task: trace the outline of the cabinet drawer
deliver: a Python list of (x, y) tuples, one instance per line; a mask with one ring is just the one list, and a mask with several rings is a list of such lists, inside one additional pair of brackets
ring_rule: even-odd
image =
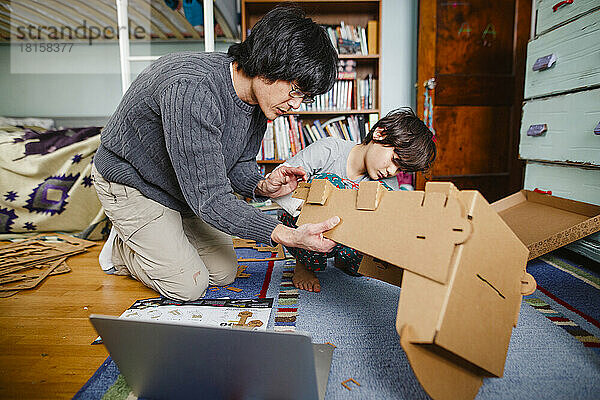
[(530, 190), (538, 189), (546, 191), (552, 191), (552, 195), (569, 199), (600, 205), (600, 168), (596, 169), (586, 169), (573, 166), (568, 166), (545, 164), (533, 162), (528, 162), (526, 166), (524, 188)]
[[(541, 99), (527, 101), (523, 108), (523, 116), (521, 126), (519, 154), (521, 158), (554, 161), (567, 161), (583, 163), (589, 163), (600, 166), (600, 135), (594, 134), (594, 129), (600, 122), (600, 89), (580, 92)], [(528, 136), (528, 131), (532, 125), (544, 125), (548, 126), (546, 132), (539, 136)]]
[[(574, 0), (570, 4), (561, 0), (537, 0), (536, 3), (537, 16), (536, 29), (536, 35), (540, 35), (549, 30), (565, 22), (576, 18), (595, 8), (600, 7), (600, 0)], [(554, 11), (554, 6), (559, 6), (555, 9)]]
[[(549, 32), (528, 43), (526, 70), (525, 89), (524, 97), (528, 98), (563, 92), (592, 85), (600, 84), (600, 9)], [(553, 66), (547, 69), (534, 71), (533, 68), (537, 60), (549, 55), (555, 55), (556, 61)]]

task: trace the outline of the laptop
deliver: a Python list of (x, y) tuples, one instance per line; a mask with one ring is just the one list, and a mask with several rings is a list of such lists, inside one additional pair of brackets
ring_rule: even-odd
[(124, 319), (109, 316), (91, 315), (90, 320), (135, 395), (142, 398), (155, 399), (174, 399), (183, 398), (206, 399), (324, 399), (334, 348), (328, 344), (313, 344), (309, 336), (297, 333), (262, 331), (202, 326), (175, 321), (171, 322)]

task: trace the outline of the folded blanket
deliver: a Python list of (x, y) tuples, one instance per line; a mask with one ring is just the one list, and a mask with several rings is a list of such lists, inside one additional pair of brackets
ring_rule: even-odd
[(42, 127), (24, 126), (0, 126), (0, 234), (8, 234), (45, 231), (86, 232), (83, 236), (94, 239), (88, 235), (100, 221), (104, 220), (104, 213), (95, 193), (91, 176), (91, 166), (94, 154), (100, 142), (100, 127), (54, 130), (47, 130)]

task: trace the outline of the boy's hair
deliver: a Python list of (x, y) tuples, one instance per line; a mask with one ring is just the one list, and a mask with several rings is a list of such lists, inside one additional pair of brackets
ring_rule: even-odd
[[(394, 147), (395, 152), (399, 158), (398, 166), (402, 171), (409, 172), (425, 171), (429, 169), (436, 158), (437, 152), (433, 134), (428, 128), (415, 114), (411, 108), (400, 108), (390, 112), (373, 126), (362, 143), (367, 144), (372, 141), (387, 146)], [(373, 137), (376, 128), (381, 128), (383, 131), (383, 139), (377, 141)]]
[(332, 88), (337, 76), (338, 56), (325, 30), (309, 18), (300, 7), (292, 5), (280, 5), (270, 11), (255, 24), (247, 38), (243, 42), (229, 46), (228, 55), (233, 57), (242, 71), (250, 77), (260, 76), (270, 82), (281, 80), (295, 83), (301, 91), (312, 96), (322, 94)]

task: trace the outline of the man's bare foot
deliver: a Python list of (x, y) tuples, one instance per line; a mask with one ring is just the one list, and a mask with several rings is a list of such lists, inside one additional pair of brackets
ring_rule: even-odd
[(304, 290), (311, 292), (320, 292), (320, 283), (314, 272), (307, 269), (303, 263), (297, 262), (295, 267), (294, 274), (292, 280), (295, 287), (299, 289)]

